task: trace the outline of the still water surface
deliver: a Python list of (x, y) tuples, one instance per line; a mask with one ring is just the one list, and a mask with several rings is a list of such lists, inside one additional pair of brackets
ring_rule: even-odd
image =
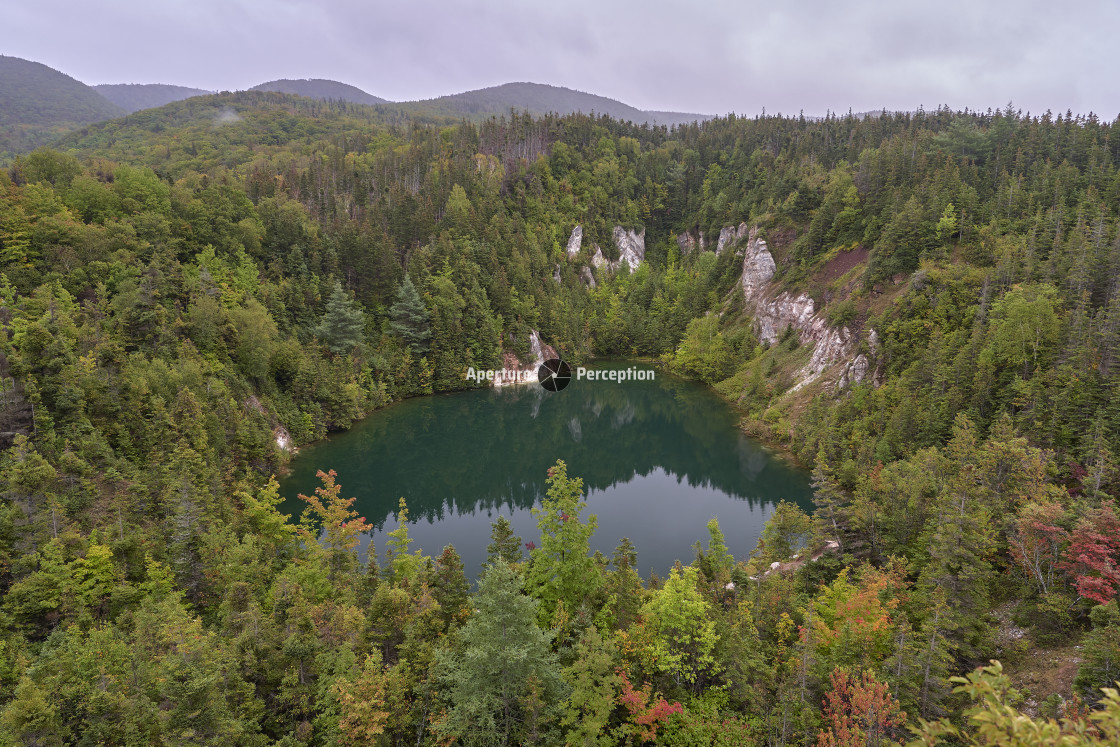
[[(642, 576), (653, 570), (664, 576), (678, 558), (687, 565), (694, 557), (693, 543), (707, 544), (706, 522), (717, 517), (733, 554), (743, 558), (751, 551), (776, 501), (785, 498), (811, 510), (809, 475), (738, 430), (736, 414), (706, 388), (657, 369), (654, 381), (592, 382), (575, 380), (562, 392), (548, 393), (535, 384), (478, 390), (410, 399), (375, 413), (350, 430), (303, 449), (280, 484), (286, 510), (297, 518), (303, 507), (296, 494), (310, 494), (319, 483), (315, 471), (335, 469), (344, 497), (357, 496), (355, 506), (377, 529), (371, 539), (383, 563), (386, 533), (396, 528), (395, 510), (402, 495), (409, 505), (411, 546), (433, 556), (452, 543), (473, 578), (485, 560), (491, 521), (506, 515), (523, 542), (540, 541), (531, 509), (546, 491), (546, 470), (560, 458), (568, 464), (568, 475), (583, 477), (587, 506), (585, 513), (599, 516), (591, 547), (609, 556), (624, 535), (636, 545)], [(644, 364), (604, 363), (605, 368), (650, 367)]]

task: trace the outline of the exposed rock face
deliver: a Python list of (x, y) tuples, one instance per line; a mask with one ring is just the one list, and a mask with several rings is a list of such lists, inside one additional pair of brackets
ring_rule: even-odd
[(569, 258), (578, 255), (581, 250), (583, 233), (583, 229), (581, 224), (577, 224), (573, 229), (566, 247), (566, 253)]
[[(545, 360), (559, 357), (553, 347), (542, 342), (536, 330), (531, 330), (530, 339), (530, 348), (533, 359), (527, 362), (523, 362), (512, 352), (504, 352), (502, 356), (502, 367), (507, 370), (524, 372), (528, 374), (534, 374)], [(498, 386), (510, 385), (518, 382), (512, 381), (501, 381), (496, 378), (493, 385)], [(520, 383), (535, 382), (536, 378), (531, 375), (521, 378)]]
[(849, 385), (861, 383), (866, 379), (870, 369), (870, 363), (865, 355), (861, 353), (846, 366), (838, 381), (838, 388), (842, 389)]
[(616, 267), (625, 261), (629, 266), (631, 271), (635, 270), (645, 257), (645, 227), (639, 233), (632, 230), (625, 230), (620, 226), (614, 226), (612, 237), (619, 250), (620, 257)]
[[(615, 261), (608, 260), (603, 253), (601, 247), (593, 243), (590, 264), (597, 269), (605, 268), (614, 273), (625, 262), (632, 272), (645, 260), (645, 227), (638, 231), (624, 229), (620, 226), (615, 226), (612, 233), (612, 238), (619, 252), (619, 259)], [(573, 230), (567, 246), (567, 254), (570, 259), (579, 254), (582, 246), (582, 226), (578, 225)], [(579, 270), (579, 274), (586, 284), (594, 287), (595, 281), (588, 267), (584, 267)]]
[[(855, 356), (857, 338), (847, 327), (837, 328), (830, 326), (824, 317), (817, 315), (813, 299), (804, 293), (796, 296), (784, 291), (776, 294), (769, 286), (776, 270), (776, 265), (765, 241), (759, 238), (757, 229), (751, 229), (744, 255), (742, 285), (746, 307), (753, 312), (759, 338), (775, 345), (788, 327), (796, 331), (802, 344), (814, 344), (811, 359), (799, 372), (794, 391), (810, 383), (835, 366), (844, 362), (845, 366), (838, 379), (839, 388), (863, 381), (872, 367), (865, 355)], [(877, 338), (871, 338), (869, 345), (877, 348)]]
[(716, 251), (717, 255), (721, 254), (724, 249), (739, 242), (748, 235), (748, 225), (744, 222), (737, 227), (730, 226), (722, 228), (717, 243)]
[(749, 241), (745, 251), (742, 278), (742, 282), (747, 308), (753, 308), (755, 303), (759, 300), (776, 271), (776, 264), (768, 249), (766, 242), (758, 237), (756, 229), (751, 231)]
[(689, 232), (684, 233), (677, 236), (677, 242), (682, 255), (688, 254), (697, 249), (703, 251), (706, 243), (704, 234), (701, 230), (696, 238)]
[(594, 250), (591, 261), (592, 265), (597, 268), (607, 267), (614, 270), (615, 264), (608, 261), (603, 254), (601, 249), (598, 245), (594, 245)]
[(274, 440), (278, 449), (283, 452), (294, 454), (299, 451), (292, 443), (292, 439), (288, 431), (283, 426), (277, 425), (273, 430)]

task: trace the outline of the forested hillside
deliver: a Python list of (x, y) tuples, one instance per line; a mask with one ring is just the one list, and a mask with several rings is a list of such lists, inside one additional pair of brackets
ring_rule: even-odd
[(620, 121), (642, 124), (673, 126), (711, 119), (709, 115), (674, 112), (647, 112), (613, 99), (567, 88), (536, 83), (519, 82), (443, 96), (433, 99), (392, 104), (384, 108), (419, 114), (428, 113), (467, 116), (472, 118), (498, 116), (513, 110), (537, 115), (578, 113), (604, 115)]
[[(14, 161), (0, 179), (0, 694), (0, 738), (12, 744), (889, 744), (921, 734), (927, 744), (1114, 744), (1120, 737), (1120, 701), (1100, 690), (1120, 678), (1120, 519), (1117, 514), (1120, 401), (1120, 186), (1118, 125), (1091, 117), (937, 111), (855, 118), (723, 118), (671, 130), (582, 115), (461, 122), (255, 92), (191, 99), (96, 126)], [(789, 449), (815, 472), (817, 511), (779, 506), (751, 557), (732, 558), (715, 522), (691, 564), (643, 581), (634, 570), (636, 548), (625, 540), (610, 559), (587, 551), (596, 523), (581, 504), (582, 481), (557, 462), (531, 539), (494, 523), (489, 567), (473, 593), (454, 548), (412, 548), (404, 504), (390, 545), (360, 558), (357, 537), (368, 528), (327, 466), (300, 523), (282, 517), (275, 474), (288, 456), (279, 443), (313, 441), (396, 399), (467, 387), (463, 372), (527, 356), (533, 330), (569, 358), (647, 356), (708, 383), (743, 411), (744, 426)], [(744, 272), (766, 240), (775, 266), (766, 293), (804, 294), (827, 330), (842, 330), (870, 367), (860, 379), (803, 375), (815, 345), (792, 325), (762, 341)], [(1071, 701), (1013, 688), (1006, 672), (1071, 639), (1080, 645)], [(618, 236), (642, 235), (644, 249), (632, 272)], [(714, 238), (741, 224), (754, 231), (714, 246)], [(1004, 637), (1009, 618), (1023, 636)]]
[(193, 96), (205, 95), (211, 92), (200, 89), (167, 84), (100, 84), (92, 87), (99, 93), (129, 113), (144, 109), (158, 107)]
[(386, 103), (385, 99), (370, 94), (354, 86), (336, 81), (321, 79), (280, 79), (260, 84), (249, 89), (253, 91), (268, 91), (292, 94), (325, 101), (329, 100), (371, 105)]
[(115, 117), (125, 112), (90, 87), (46, 65), (14, 57), (0, 55), (0, 157), (9, 152), (29, 150), (83, 124)]

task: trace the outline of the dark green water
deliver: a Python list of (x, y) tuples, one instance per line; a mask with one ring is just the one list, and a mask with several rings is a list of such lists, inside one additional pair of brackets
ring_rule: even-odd
[[(378, 529), (371, 538), (383, 558), (386, 532), (396, 528), (395, 512), (399, 497), (405, 497), (410, 511), (412, 546), (434, 556), (453, 543), (473, 577), (485, 559), (491, 521), (506, 514), (524, 542), (540, 540), (530, 509), (546, 491), (546, 471), (558, 458), (567, 461), (569, 475), (583, 477), (588, 513), (598, 515), (598, 528), (591, 545), (609, 556), (624, 535), (636, 545), (643, 576), (652, 569), (664, 575), (677, 558), (687, 564), (694, 558), (693, 543), (707, 543), (706, 522), (717, 517), (736, 558), (750, 553), (775, 503), (782, 498), (811, 508), (809, 476), (738, 430), (736, 414), (704, 387), (657, 370), (655, 381), (617, 383), (576, 381), (561, 392), (550, 393), (533, 384), (410, 399), (374, 414), (350, 430), (303, 449), (280, 484), (286, 511), (298, 517), (303, 507), (296, 494), (310, 494), (319, 483), (315, 470), (336, 469), (344, 497), (357, 496), (356, 508)], [(598, 366), (624, 369), (629, 363)]]

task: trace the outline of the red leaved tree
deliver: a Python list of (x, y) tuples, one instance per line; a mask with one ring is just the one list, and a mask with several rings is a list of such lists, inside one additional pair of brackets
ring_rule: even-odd
[(1115, 597), (1120, 589), (1120, 519), (1117, 515), (1115, 501), (1104, 501), (1101, 507), (1090, 511), (1078, 523), (1071, 535), (1070, 542), (1063, 556), (1061, 568), (1070, 574), (1079, 595), (1105, 605)]
[(872, 747), (901, 744), (901, 740), (892, 739), (892, 733), (906, 722), (906, 713), (900, 710), (899, 702), (890, 695), (888, 684), (877, 681), (870, 671), (865, 670), (857, 680), (844, 670), (836, 667), (830, 675), (830, 689), (823, 702), (828, 729), (819, 733), (816, 747)]
[(655, 699), (651, 693), (651, 687), (648, 682), (639, 689), (635, 690), (623, 670), (619, 669), (617, 672), (621, 680), (622, 687), (618, 702), (625, 706), (630, 715), (631, 724), (624, 726), (624, 731), (637, 737), (639, 744), (654, 741), (659, 727), (665, 724), (671, 715), (683, 712), (683, 708), (679, 702), (670, 703), (658, 695)]

